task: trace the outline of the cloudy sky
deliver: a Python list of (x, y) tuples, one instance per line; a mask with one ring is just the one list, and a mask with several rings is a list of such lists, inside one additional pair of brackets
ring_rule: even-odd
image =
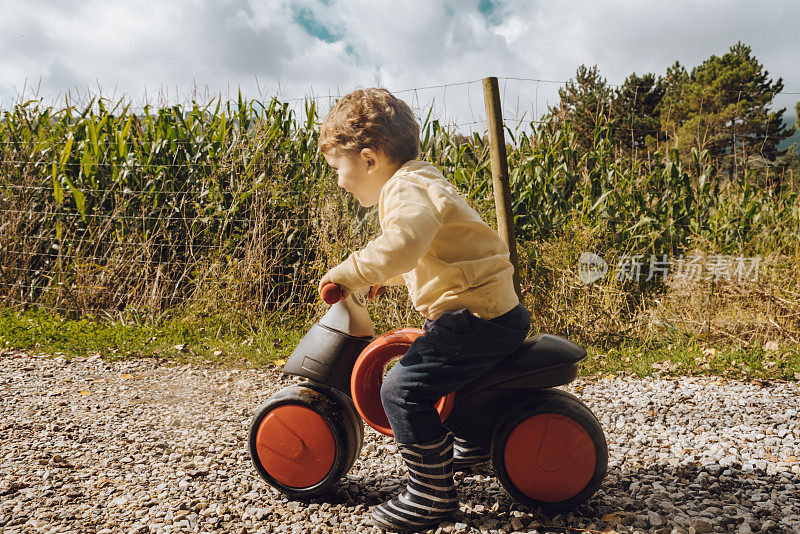
[(433, 116), (468, 133), (484, 116), (481, 77), (499, 76), (505, 118), (540, 116), (556, 100), (559, 83), (572, 77), (580, 64), (597, 65), (610, 84), (621, 83), (629, 73), (661, 73), (676, 60), (690, 68), (712, 55), (723, 55), (737, 40), (748, 44), (773, 78), (783, 77), (786, 92), (775, 100), (776, 108), (785, 107), (793, 117), (795, 104), (800, 98), (800, 72), (798, 68), (800, 1), (778, 0), (765, 4), (748, 0), (614, 0), (547, 0), (407, 0), (402, 2), (371, 0), (0, 0), (0, 108), (6, 109), (22, 98), (39, 97), (48, 103), (63, 104), (68, 93), (75, 102), (99, 94), (117, 100), (123, 97), (133, 105), (203, 101), (218, 96), (235, 98), (239, 88), (247, 98), (279, 97), (290, 101), (302, 118), (302, 97), (316, 97), (322, 112), (330, 105), (329, 95), (341, 95), (360, 87), (383, 86), (407, 102), (420, 114), (433, 104)]

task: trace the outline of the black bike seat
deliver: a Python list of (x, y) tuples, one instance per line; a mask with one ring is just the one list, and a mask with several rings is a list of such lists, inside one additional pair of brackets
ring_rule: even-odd
[(527, 339), (502, 362), (504, 367), (518, 367), (520, 371), (527, 371), (561, 365), (571, 365), (583, 360), (587, 354), (587, 350), (579, 345), (565, 338), (552, 334), (540, 333)]
[(486, 388), (516, 388), (533, 387), (540, 388), (553, 387), (573, 381), (577, 373), (578, 363), (586, 357), (587, 353), (586, 349), (568, 339), (552, 334), (540, 333), (527, 339), (514, 351), (485, 374), (463, 387), (464, 391), (474, 392)]

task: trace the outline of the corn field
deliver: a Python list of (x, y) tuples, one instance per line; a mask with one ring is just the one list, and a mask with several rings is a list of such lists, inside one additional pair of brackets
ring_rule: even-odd
[[(47, 306), (75, 315), (129, 314), (156, 321), (179, 312), (206, 314), (236, 311), (251, 319), (309, 317), (321, 309), (315, 286), (323, 273), (378, 233), (376, 208), (367, 210), (337, 188), (335, 176), (317, 150), (318, 112), (313, 99), (304, 103), (305, 118), (297, 118), (286, 102), (246, 100), (240, 95), (235, 101), (167, 107), (134, 114), (125, 105), (100, 99), (78, 106), (67, 103), (62, 109), (46, 108), (37, 101), (23, 102), (2, 113), (0, 126), (0, 294), (6, 307)], [(580, 323), (588, 320), (583, 306), (609, 305), (589, 300), (575, 286), (573, 267), (577, 254), (553, 265), (554, 248), (564, 253), (563, 243), (605, 253), (677, 254), (698, 248), (721, 253), (772, 254), (786, 264), (800, 257), (800, 203), (797, 179), (779, 195), (759, 185), (747, 168), (732, 181), (719, 177), (706, 152), (692, 151), (684, 160), (675, 148), (637, 160), (619, 155), (608, 125), (598, 123), (591, 150), (581, 153), (570, 125), (532, 124), (531, 136), (505, 125), (515, 224), (521, 251), (523, 283), (540, 313), (537, 328), (581, 338)], [(495, 229), (487, 135), (462, 136), (431, 120), (432, 107), (422, 122), (421, 158), (434, 163)], [(798, 331), (800, 294), (783, 294), (782, 327), (793, 336)], [(667, 290), (656, 282), (628, 286), (619, 301), (629, 303)], [(377, 321), (407, 321), (412, 312), (407, 301)], [(617, 321), (624, 322), (636, 312), (628, 309)]]

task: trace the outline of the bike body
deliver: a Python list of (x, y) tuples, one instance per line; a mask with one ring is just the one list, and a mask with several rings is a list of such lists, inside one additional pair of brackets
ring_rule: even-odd
[[(364, 422), (381, 434), (393, 435), (380, 400), (380, 386), (390, 364), (403, 356), (415, 338), (425, 333), (421, 328), (404, 327), (376, 335), (362, 292), (355, 292), (340, 301), (333, 294), (330, 309), (309, 329), (283, 367), (284, 374), (306, 378), (307, 382), (281, 390), (263, 404), (251, 423), (249, 440), (252, 462), (266, 482), (294, 498), (315, 497), (327, 491), (351, 468), (361, 449)], [(555, 511), (573, 508), (591, 497), (598, 490), (607, 469), (607, 444), (598, 419), (576, 396), (557, 388), (574, 380), (587, 350), (560, 336), (541, 333), (528, 338), (493, 369), (438, 401), (436, 407), (445, 423), (455, 435), (491, 451), (492, 465), (502, 485), (521, 504)]]

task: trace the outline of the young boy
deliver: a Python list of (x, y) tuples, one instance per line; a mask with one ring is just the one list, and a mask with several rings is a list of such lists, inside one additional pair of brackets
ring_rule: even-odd
[(406, 284), (413, 305), (424, 318), (425, 334), (415, 339), (404, 356), (387, 373), (379, 393), (401, 455), (409, 472), (406, 491), (371, 510), (374, 524), (393, 531), (431, 529), (460, 509), (453, 479), (455, 439), (457, 467), (488, 459), (488, 451), (455, 437), (442, 422), (434, 406), (438, 400), (485, 373), (521, 344), (530, 329), (530, 317), (514, 290), (508, 247), (495, 231), (487, 225), (435, 166), (418, 158), (420, 128), (408, 105), (381, 88), (356, 90), (342, 98), (327, 115), (320, 128), (319, 149), (338, 175), (338, 184), (366, 207), (377, 205), (382, 234), (330, 270), (320, 279), (319, 290), (330, 281), (342, 287), (344, 299), (355, 289), (369, 287), (369, 298), (377, 294), (381, 286)]

